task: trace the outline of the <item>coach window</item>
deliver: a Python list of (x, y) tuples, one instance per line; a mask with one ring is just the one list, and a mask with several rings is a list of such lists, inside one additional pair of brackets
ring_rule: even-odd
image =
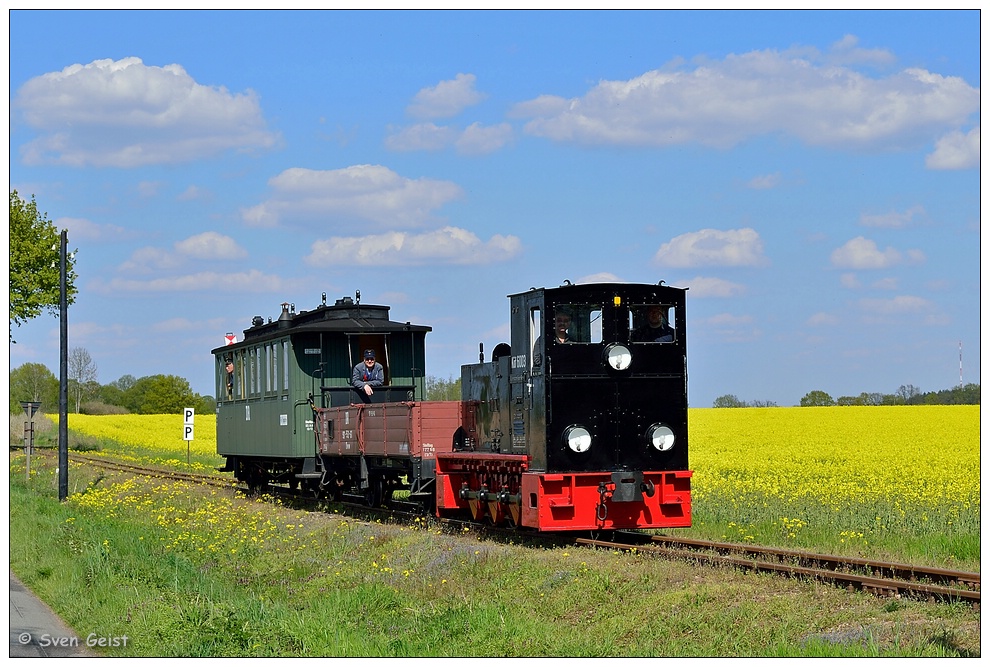
[(278, 388), (278, 347), (277, 342), (272, 342), (266, 346), (266, 353), (268, 357), (268, 362), (266, 368), (266, 378), (265, 383), (266, 389), (266, 393), (272, 394), (277, 392)]
[(216, 370), (216, 394), (218, 401), (227, 400), (232, 400), (233, 396), (234, 369), (232, 357), (228, 355), (216, 356), (217, 369)]
[(282, 356), (283, 362), (283, 390), (288, 392), (289, 386), (289, 340), (283, 340), (282, 343), (283, 352)]
[(245, 365), (245, 356), (243, 350), (238, 350), (234, 356), (234, 399), (242, 399), (246, 398)]

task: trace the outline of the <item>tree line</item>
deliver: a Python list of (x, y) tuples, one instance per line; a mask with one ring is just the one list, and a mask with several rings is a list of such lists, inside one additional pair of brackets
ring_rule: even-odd
[[(200, 415), (215, 412), (216, 402), (213, 396), (202, 396), (192, 390), (188, 381), (178, 376), (161, 374), (136, 378), (132, 375), (126, 375), (106, 385), (99, 384), (96, 380), (95, 364), (78, 365), (80, 359), (88, 359), (88, 353), (81, 355), (78, 348), (70, 352), (68, 370), (69, 412), (88, 414), (167, 414), (180, 413), (185, 407), (193, 407)], [(25, 363), (10, 372), (10, 415), (22, 412), (21, 401), (40, 402), (40, 412), (57, 413), (59, 405), (59, 381), (47, 367), (38, 363)]]
[[(878, 406), (901, 405), (977, 405), (981, 404), (979, 384), (971, 383), (938, 391), (923, 392), (913, 385), (901, 385), (896, 392), (889, 394), (877, 392), (863, 392), (856, 396), (841, 396), (834, 398), (824, 390), (813, 390), (800, 399), (799, 407), (834, 406)], [(776, 403), (768, 401), (743, 401), (733, 394), (726, 394), (714, 399), (713, 408), (763, 407), (777, 407)]]

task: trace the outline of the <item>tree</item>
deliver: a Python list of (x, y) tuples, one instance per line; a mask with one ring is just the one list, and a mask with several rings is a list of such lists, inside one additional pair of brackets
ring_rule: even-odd
[(45, 366), (39, 363), (26, 363), (10, 372), (10, 394), (9, 398), (11, 414), (21, 413), (22, 409), (19, 402), (24, 401), (41, 402), (41, 412), (57, 412), (59, 383), (54, 374)]
[(461, 378), (455, 380), (451, 377), (444, 379), (433, 376), (427, 376), (426, 381), (426, 400), (461, 400)]
[(897, 395), (900, 401), (904, 404), (909, 404), (916, 403), (921, 395), (921, 391), (915, 386), (911, 384), (906, 385), (901, 385), (897, 391)]
[(716, 398), (713, 404), (713, 408), (731, 408), (746, 407), (746, 403), (742, 402), (736, 395), (727, 394)]
[[(39, 212), (34, 197), (28, 202), (22, 200), (15, 189), (9, 194), (10, 208), (9, 231), (10, 250), (9, 282), (10, 292), (9, 309), (11, 326), (20, 325), (47, 310), (57, 315), (60, 301), (60, 233), (44, 213)], [(67, 260), (67, 302), (72, 303), (76, 294), (75, 281), (74, 258), (70, 256)], [(12, 342), (12, 328), (9, 335)]]
[(172, 414), (181, 413), (183, 408), (197, 405), (201, 399), (192, 391), (187, 379), (172, 375), (156, 375), (139, 378), (125, 393), (125, 406), (132, 412), (142, 414)]
[(826, 392), (819, 390), (813, 390), (804, 396), (800, 401), (800, 407), (823, 406), (832, 406), (836, 404), (835, 400)]
[(100, 386), (96, 384), (97, 376), (97, 366), (86, 349), (81, 347), (76, 347), (69, 350), (68, 361), (68, 376), (71, 392), (75, 400), (75, 412), (79, 413), (83, 399), (95, 394)]
[(128, 391), (138, 381), (133, 375), (125, 374), (118, 379), (106, 385), (124, 392)]

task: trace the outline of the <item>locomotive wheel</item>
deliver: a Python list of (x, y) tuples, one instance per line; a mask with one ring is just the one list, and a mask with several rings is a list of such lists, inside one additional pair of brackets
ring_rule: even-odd
[(370, 507), (379, 507), (382, 505), (383, 497), (383, 484), (381, 478), (373, 478), (369, 480), (369, 487), (364, 493), (364, 497), (366, 504)]
[(267, 491), (268, 480), (265, 471), (253, 467), (244, 469), (244, 474), (243, 481), (247, 484), (250, 494), (255, 495), (260, 495)]

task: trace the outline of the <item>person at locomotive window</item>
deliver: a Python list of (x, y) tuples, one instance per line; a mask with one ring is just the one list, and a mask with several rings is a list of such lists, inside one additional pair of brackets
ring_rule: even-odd
[(384, 383), (384, 373), (382, 365), (376, 362), (375, 354), (374, 350), (369, 349), (364, 351), (364, 360), (353, 368), (351, 384), (354, 388), (364, 392), (367, 396), (371, 396), (374, 392), (374, 387), (381, 387)]
[(661, 306), (659, 305), (650, 305), (647, 310), (647, 322), (633, 332), (632, 340), (635, 342), (673, 342), (674, 338), (674, 330), (669, 324)]
[(574, 340), (567, 331), (571, 325), (571, 316), (566, 312), (557, 312), (555, 315), (554, 325), (556, 342), (560, 343), (573, 342)]

